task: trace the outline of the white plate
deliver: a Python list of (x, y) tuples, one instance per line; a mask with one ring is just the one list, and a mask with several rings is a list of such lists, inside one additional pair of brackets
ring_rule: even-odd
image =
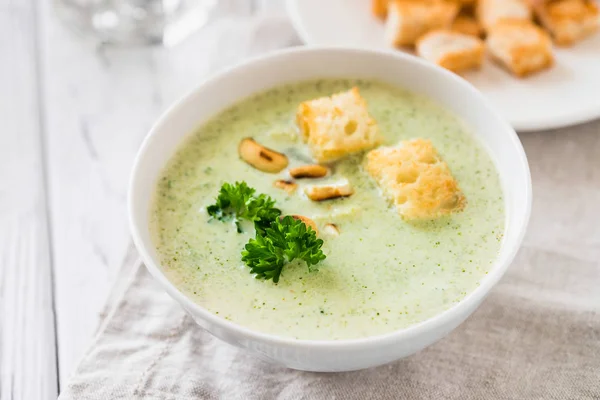
[[(569, 48), (555, 48), (556, 61), (553, 68), (526, 79), (516, 79), (488, 60), (481, 70), (467, 73), (463, 76), (485, 94), (518, 131), (542, 130), (567, 126), (591, 120), (600, 117), (600, 33)], [(383, 24), (370, 13), (370, 0), (288, 0), (288, 8), (291, 19), (302, 40), (309, 45), (336, 45), (375, 48), (386, 48), (383, 38)]]

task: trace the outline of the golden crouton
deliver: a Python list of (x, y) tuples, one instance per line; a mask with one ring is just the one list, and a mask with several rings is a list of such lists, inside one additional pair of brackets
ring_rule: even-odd
[(479, 0), (477, 8), (477, 16), (479, 21), (483, 28), (487, 30), (501, 20), (507, 19), (528, 21), (532, 19), (532, 11), (531, 7), (526, 0)]
[(314, 158), (319, 162), (328, 162), (336, 160), (344, 156), (373, 148), (381, 142), (381, 138), (376, 121), (368, 113), (366, 101), (360, 96), (359, 89), (355, 87), (348, 91), (308, 101), (301, 103), (298, 109), (296, 119), (302, 138), (308, 145)]
[(367, 155), (366, 170), (377, 182), (382, 189), (386, 197), (392, 201), (400, 215), (406, 219), (431, 219), (462, 210), (466, 204), (466, 200), (453, 177), (447, 164), (441, 159), (430, 141), (421, 138), (402, 142), (396, 147), (383, 147), (370, 151)]
[(473, 16), (465, 15), (459, 15), (453, 22), (450, 28), (452, 31), (472, 36), (479, 37), (481, 36), (483, 31), (481, 26), (477, 20)]
[(484, 52), (484, 45), (482, 40), (476, 37), (446, 30), (436, 30), (428, 33), (417, 41), (417, 51), (418, 55), (428, 60), (454, 72), (459, 72), (468, 69), (479, 68), (483, 62)]
[(470, 11), (476, 6), (477, 0), (451, 0), (458, 4), (462, 12), (463, 11)]
[(371, 8), (373, 15), (383, 20), (387, 17), (389, 0), (371, 0)]
[(491, 56), (494, 60), (502, 65), (518, 77), (523, 77), (547, 68), (553, 64), (552, 45), (549, 35), (543, 30), (529, 21), (509, 20), (504, 20), (499, 22), (490, 29), (486, 40), (487, 46)]
[(387, 43), (393, 46), (405, 46), (414, 45), (418, 38), (430, 30), (449, 27), (458, 13), (459, 7), (457, 3), (445, 0), (396, 0), (389, 3), (388, 14), (385, 27), (385, 38)]
[(590, 35), (598, 30), (600, 21), (598, 7), (593, 1), (585, 0), (555, 0), (536, 5), (534, 9), (537, 17), (542, 24), (550, 33), (553, 38), (555, 43), (562, 46), (568, 46)]

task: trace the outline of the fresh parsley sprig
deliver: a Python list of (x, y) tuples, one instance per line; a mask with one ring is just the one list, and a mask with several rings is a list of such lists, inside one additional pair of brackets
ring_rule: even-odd
[(315, 232), (300, 220), (296, 220), (292, 216), (287, 216), (282, 219), (275, 220), (263, 233), (257, 232), (256, 237), (248, 242), (242, 252), (242, 260), (251, 268), (250, 272), (256, 274), (256, 278), (263, 279), (272, 279), (274, 283), (278, 282), (284, 266), (295, 259), (300, 259), (306, 262), (310, 272), (319, 270), (315, 265), (326, 258), (321, 249), (324, 241), (317, 238)]
[(253, 222), (257, 231), (262, 231), (281, 215), (281, 211), (274, 207), (275, 201), (270, 197), (263, 194), (255, 197), (255, 189), (248, 187), (245, 182), (237, 182), (234, 184), (224, 183), (221, 188), (215, 204), (207, 207), (207, 211), (210, 216), (223, 222), (230, 221), (234, 222), (239, 233), (242, 233), (241, 222), (243, 220)]
[(251, 238), (242, 252), (242, 259), (250, 268), (250, 272), (256, 275), (258, 279), (272, 279), (274, 283), (278, 282), (285, 265), (296, 259), (303, 260), (307, 265), (310, 272), (317, 271), (315, 265), (326, 258), (322, 250), (323, 240), (317, 238), (316, 232), (302, 221), (289, 216), (280, 219), (281, 211), (274, 207), (275, 201), (265, 194), (255, 195), (255, 189), (248, 187), (245, 182), (238, 182), (234, 184), (224, 183), (221, 188), (215, 204), (206, 208), (211, 217), (224, 222), (233, 220), (239, 233), (243, 232), (240, 225), (242, 220), (253, 222), (256, 230), (255, 238)]

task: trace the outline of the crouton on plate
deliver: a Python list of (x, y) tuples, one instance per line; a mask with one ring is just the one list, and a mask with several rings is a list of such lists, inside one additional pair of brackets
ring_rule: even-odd
[(460, 33), (477, 37), (481, 36), (483, 31), (481, 26), (477, 20), (473, 16), (465, 15), (459, 15), (453, 22), (450, 28), (452, 31)]
[(302, 138), (308, 145), (314, 159), (320, 162), (327, 162), (334, 161), (347, 155), (373, 148), (381, 142), (381, 138), (376, 121), (369, 114), (366, 102), (359, 93), (359, 89), (355, 87), (348, 91), (308, 101), (301, 103), (297, 111), (296, 120)]
[(386, 18), (388, 10), (388, 4), (389, 0), (371, 0), (371, 8), (373, 15), (383, 20)]
[(552, 45), (550, 37), (545, 31), (529, 21), (511, 20), (503, 20), (494, 25), (488, 32), (486, 41), (489, 52), (493, 59), (518, 77), (523, 77), (539, 71), (549, 67), (553, 64)]
[(450, 214), (462, 210), (466, 204), (466, 200), (448, 166), (440, 157), (430, 140), (416, 139), (402, 142), (394, 147), (383, 147), (370, 151), (367, 155), (366, 170), (375, 180), (381, 188), (385, 196), (392, 201), (400, 215), (406, 219), (431, 219)]
[(417, 41), (417, 51), (418, 55), (428, 60), (454, 72), (458, 72), (469, 69), (479, 68), (483, 62), (484, 52), (484, 45), (482, 40), (476, 37), (447, 30), (436, 30), (428, 33)]
[(459, 5), (455, 2), (447, 0), (393, 0), (389, 3), (388, 10), (388, 14), (385, 26), (385, 38), (387, 43), (393, 46), (409, 46), (414, 45), (418, 38), (430, 30), (449, 27), (459, 11)]
[(476, 3), (476, 0), (453, 0), (456, 2), (460, 5), (463, 6), (470, 6)]
[(590, 35), (598, 30), (600, 22), (598, 6), (592, 1), (588, 0), (554, 0), (537, 4), (534, 8), (536, 16), (540, 22), (550, 33), (557, 45), (568, 46)]
[(488, 30), (499, 21), (506, 19), (528, 21), (532, 19), (532, 9), (527, 0), (479, 0), (477, 7), (477, 16), (480, 23), (484, 29)]

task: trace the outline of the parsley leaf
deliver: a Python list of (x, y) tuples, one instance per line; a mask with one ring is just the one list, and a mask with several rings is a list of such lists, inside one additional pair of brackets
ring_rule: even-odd
[(234, 184), (224, 183), (221, 188), (215, 204), (208, 206), (207, 211), (210, 216), (223, 222), (229, 221), (233, 221), (237, 228), (238, 232), (242, 232), (240, 221), (244, 220), (253, 222), (258, 233), (262, 231), (281, 215), (281, 211), (274, 207), (275, 201), (268, 196), (263, 194), (255, 197), (255, 189), (248, 187), (245, 182), (237, 182)]
[(264, 194), (256, 195), (254, 189), (250, 187), (244, 182), (237, 182), (234, 184), (224, 183), (214, 204), (206, 208), (210, 216), (223, 222), (232, 221), (236, 224), (238, 232), (242, 232), (241, 221), (253, 222), (256, 230), (255, 238), (249, 240), (242, 252), (242, 259), (251, 269), (251, 273), (256, 274), (256, 278), (271, 280), (277, 283), (285, 265), (296, 259), (303, 260), (307, 265), (310, 272), (317, 271), (315, 265), (326, 258), (321, 249), (323, 241), (317, 238), (315, 231), (303, 222), (290, 216), (280, 219), (281, 211), (275, 207), (275, 201), (270, 197)]
[(250, 272), (256, 274), (256, 278), (271, 280), (277, 284), (284, 266), (295, 259), (300, 259), (306, 262), (309, 271), (318, 271), (315, 265), (326, 258), (321, 249), (323, 241), (317, 238), (315, 231), (305, 225), (302, 221), (287, 216), (282, 219), (277, 218), (261, 232), (257, 231), (256, 237), (248, 242), (242, 252), (242, 260), (251, 268)]
[(272, 224), (272, 222), (277, 220), (281, 214), (280, 210), (274, 207), (275, 201), (270, 197), (264, 194), (262, 194), (247, 203), (247, 210), (240, 215), (240, 218), (253, 221), (257, 232), (261, 233)]

